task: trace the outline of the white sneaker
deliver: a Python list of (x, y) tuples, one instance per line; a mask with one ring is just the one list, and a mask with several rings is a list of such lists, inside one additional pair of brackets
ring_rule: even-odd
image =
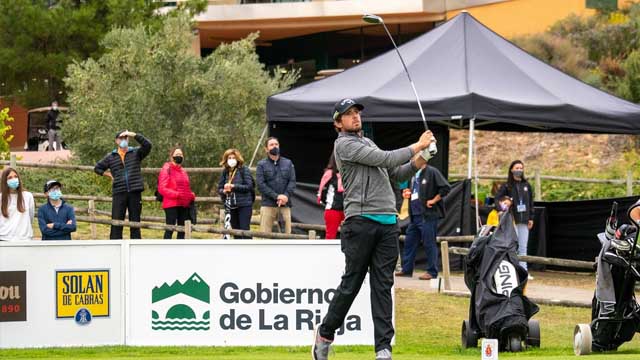
[(528, 280), (534, 280), (534, 277), (532, 275), (528, 275)]
[(392, 360), (391, 353), (392, 352), (388, 349), (384, 349), (379, 351), (376, 353), (376, 360)]

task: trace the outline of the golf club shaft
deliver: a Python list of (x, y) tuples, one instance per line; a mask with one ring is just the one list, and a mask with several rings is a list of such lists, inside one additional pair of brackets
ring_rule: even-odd
[[(399, 57), (414, 94), (417, 102), (420, 113), (426, 131), (430, 130), (429, 129), (427, 123), (422, 106), (413, 81), (412, 80), (410, 74), (402, 56), (396, 44), (385, 23), (383, 21), (382, 24), (393, 45), (395, 50)], [(429, 151), (433, 157), (437, 152), (436, 143), (431, 143), (429, 147)]]
[(396, 51), (404, 69), (406, 75), (409, 81), (415, 96), (425, 128), (425, 130), (429, 130), (424, 113), (422, 108), (421, 103), (414, 84), (411, 78), (410, 74), (402, 56), (396, 44), (385, 23), (383, 22), (382, 24), (394, 47)]

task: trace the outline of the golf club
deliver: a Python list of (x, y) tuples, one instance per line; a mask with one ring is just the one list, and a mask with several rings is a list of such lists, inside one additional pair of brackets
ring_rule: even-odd
[[(419, 97), (416, 90), (415, 86), (412, 80), (403, 58), (394, 40), (382, 18), (380, 16), (372, 14), (365, 14), (363, 17), (363, 21), (372, 24), (382, 24), (394, 47), (399, 57), (403, 67), (411, 86), (415, 96), (425, 128), (425, 130), (429, 130)], [(428, 149), (429, 153), (433, 156), (437, 155), (437, 148), (435, 143), (431, 143)]]

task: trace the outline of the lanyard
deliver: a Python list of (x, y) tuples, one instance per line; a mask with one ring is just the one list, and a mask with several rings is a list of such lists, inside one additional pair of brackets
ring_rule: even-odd
[(235, 168), (232, 173), (227, 183), (230, 184), (231, 184), (236, 173), (237, 169), (238, 168)]

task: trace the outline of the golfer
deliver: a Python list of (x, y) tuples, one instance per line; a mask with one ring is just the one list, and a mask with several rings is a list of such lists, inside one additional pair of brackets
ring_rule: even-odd
[(312, 352), (313, 360), (328, 360), (329, 348), (334, 339), (334, 333), (342, 324), (369, 270), (370, 276), (372, 317), (374, 322), (376, 360), (391, 360), (391, 341), (394, 335), (392, 320), (393, 309), (391, 291), (394, 280), (394, 271), (398, 254), (398, 239), (400, 232), (395, 204), (395, 196), (392, 191), (390, 181), (400, 182), (410, 179), (418, 169), (422, 167), (430, 156), (427, 148), (435, 139), (430, 131), (425, 131), (414, 145), (392, 151), (381, 151), (373, 141), (361, 135), (362, 124), (360, 114), (364, 106), (350, 99), (344, 99), (335, 104), (333, 115), (334, 127), (339, 134), (334, 147), (336, 163), (343, 180), (345, 221), (341, 229), (341, 245), (345, 258), (344, 274), (321, 325), (316, 328)]

